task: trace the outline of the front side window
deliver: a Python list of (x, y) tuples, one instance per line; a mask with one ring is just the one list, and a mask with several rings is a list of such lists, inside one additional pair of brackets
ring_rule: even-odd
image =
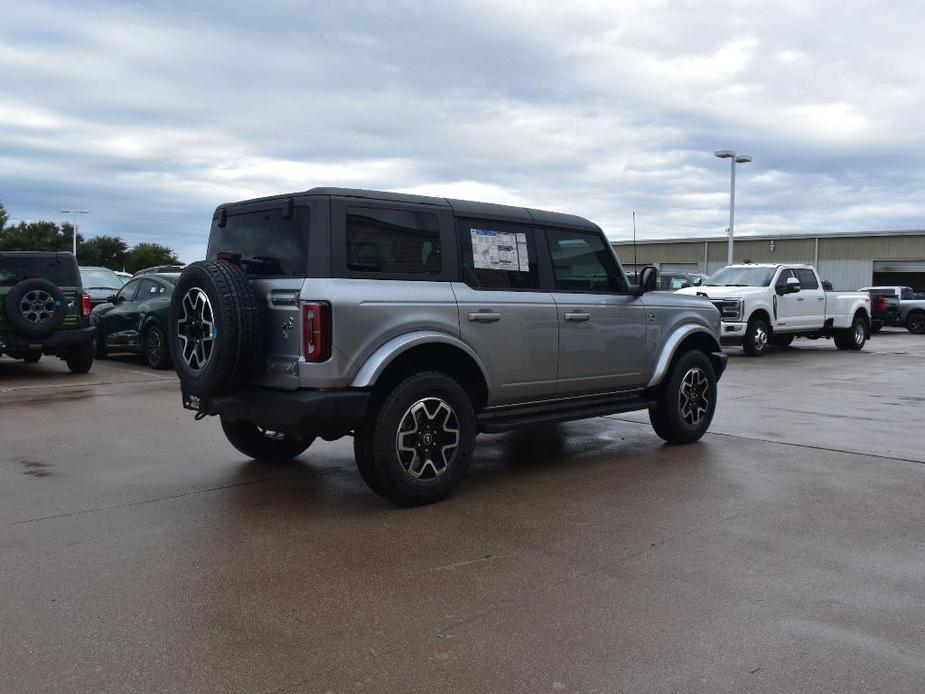
[(393, 275), (439, 275), (443, 270), (437, 215), (431, 213), (412, 211), (350, 207), (346, 211), (346, 268), (353, 272)]
[(806, 269), (797, 269), (795, 272), (799, 281), (800, 281), (801, 289), (806, 290), (811, 290), (818, 289), (818, 283), (812, 270)]
[(551, 229), (546, 232), (553, 266), (556, 289), (566, 291), (605, 292), (624, 291), (623, 282), (613, 257), (603, 240), (598, 235)]
[(463, 280), (471, 287), (478, 289), (501, 289), (530, 290), (539, 288), (539, 276), (532, 228), (483, 220), (459, 220), (458, 230), (463, 270)]
[(134, 299), (135, 293), (138, 288), (141, 281), (138, 280), (128, 282), (118, 293), (117, 296), (120, 301), (131, 301)]

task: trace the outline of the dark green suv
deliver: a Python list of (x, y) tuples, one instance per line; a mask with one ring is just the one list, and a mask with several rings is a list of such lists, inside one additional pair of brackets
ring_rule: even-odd
[(0, 353), (31, 363), (38, 361), (43, 354), (57, 356), (66, 361), (70, 370), (75, 373), (87, 373), (92, 366), (95, 346), (95, 331), (88, 319), (92, 308), (91, 299), (83, 290), (76, 260), (71, 253), (60, 252), (0, 251)]

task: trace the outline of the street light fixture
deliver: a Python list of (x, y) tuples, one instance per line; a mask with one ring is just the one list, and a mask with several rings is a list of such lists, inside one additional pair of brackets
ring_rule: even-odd
[(727, 265), (733, 264), (734, 215), (735, 201), (735, 182), (736, 164), (747, 163), (752, 161), (752, 157), (748, 155), (738, 154), (734, 150), (723, 149), (715, 152), (715, 156), (719, 158), (729, 158), (731, 161), (731, 174), (730, 197), (729, 220), (727, 257)]
[(90, 209), (61, 209), (61, 213), (66, 214), (72, 214), (73, 227), (72, 252), (76, 259), (77, 253), (77, 233), (78, 229), (77, 224), (77, 214), (90, 214)]

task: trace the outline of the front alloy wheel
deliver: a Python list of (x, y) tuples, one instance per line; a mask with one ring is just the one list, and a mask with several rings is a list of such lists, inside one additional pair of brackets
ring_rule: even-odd
[(679, 407), (682, 420), (691, 427), (696, 427), (710, 410), (710, 384), (704, 371), (699, 367), (693, 367), (686, 372), (682, 379), (679, 397)]

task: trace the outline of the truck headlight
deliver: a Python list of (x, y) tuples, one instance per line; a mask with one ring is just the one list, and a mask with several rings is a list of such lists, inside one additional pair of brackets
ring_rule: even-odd
[(740, 321), (742, 316), (744, 299), (740, 297), (734, 298), (717, 299), (712, 301), (715, 307), (719, 310), (722, 321)]

